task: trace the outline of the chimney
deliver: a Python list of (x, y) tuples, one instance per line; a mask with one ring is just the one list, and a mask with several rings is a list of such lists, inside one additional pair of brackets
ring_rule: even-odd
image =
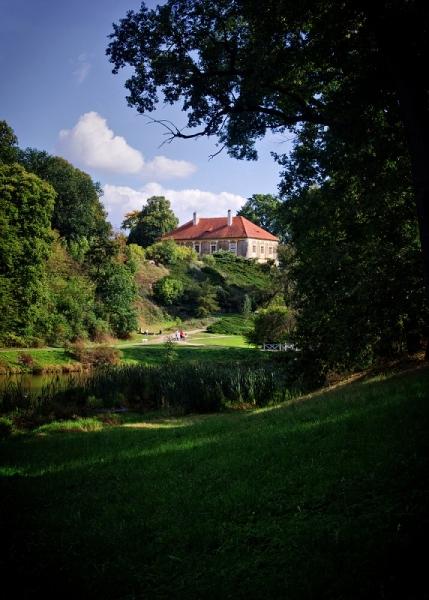
[(199, 218), (198, 220), (197, 212), (194, 212), (193, 215), (193, 224), (194, 226), (198, 224)]
[(227, 221), (228, 227), (231, 227), (232, 225), (232, 219), (231, 210), (228, 210), (228, 214)]

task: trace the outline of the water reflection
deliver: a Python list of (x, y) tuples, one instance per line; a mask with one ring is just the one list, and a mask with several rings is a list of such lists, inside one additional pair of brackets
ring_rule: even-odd
[(28, 373), (20, 374), (16, 374), (0, 375), (0, 392), (11, 386), (17, 386), (24, 390), (32, 393), (36, 393), (48, 386), (53, 385), (57, 388), (65, 389), (71, 385), (86, 379), (88, 376), (88, 372), (72, 372), (70, 373), (46, 373), (38, 375)]

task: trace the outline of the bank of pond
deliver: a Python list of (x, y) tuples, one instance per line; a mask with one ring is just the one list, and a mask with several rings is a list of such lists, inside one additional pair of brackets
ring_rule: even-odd
[(264, 364), (242, 364), (232, 362), (228, 364), (187, 364), (168, 361), (161, 365), (123, 365), (96, 369), (82, 373), (35, 376), (11, 376), (3, 379), (0, 389), (0, 414), (11, 420), (12, 426), (22, 429), (31, 428), (50, 421), (90, 415), (98, 411), (132, 410), (143, 411), (163, 410), (167, 409), (179, 414), (217, 412), (228, 407), (247, 407), (264, 406), (273, 402), (281, 402), (298, 393), (292, 384), (289, 371), (283, 364), (268, 363)]

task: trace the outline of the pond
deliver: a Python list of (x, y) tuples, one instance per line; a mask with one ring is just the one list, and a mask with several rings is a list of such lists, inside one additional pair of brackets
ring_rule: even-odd
[(66, 389), (77, 382), (81, 382), (88, 377), (88, 372), (81, 372), (57, 373), (45, 373), (38, 375), (29, 373), (19, 374), (0, 375), (0, 394), (5, 390), (11, 386), (17, 386), (33, 394), (40, 392), (42, 389), (53, 385), (58, 389)]

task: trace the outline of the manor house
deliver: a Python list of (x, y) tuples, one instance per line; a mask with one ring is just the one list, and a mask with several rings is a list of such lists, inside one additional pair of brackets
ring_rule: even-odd
[(199, 218), (196, 212), (193, 213), (193, 219), (165, 235), (161, 239), (173, 239), (177, 244), (192, 247), (200, 255), (210, 254), (219, 250), (230, 251), (238, 256), (255, 259), (259, 262), (265, 262), (270, 259), (276, 261), (277, 255), (278, 238), (240, 215), (233, 218), (229, 209), (227, 217)]

